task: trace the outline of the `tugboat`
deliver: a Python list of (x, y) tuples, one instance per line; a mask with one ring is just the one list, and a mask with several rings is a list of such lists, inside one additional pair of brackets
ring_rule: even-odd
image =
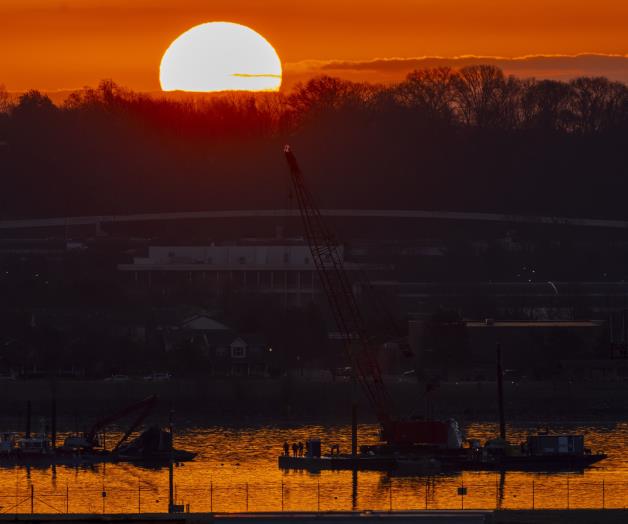
[[(441, 470), (456, 471), (472, 470), (503, 471), (579, 471), (608, 457), (603, 453), (594, 453), (585, 446), (585, 436), (580, 434), (551, 433), (547, 431), (527, 436), (526, 440), (519, 444), (510, 443), (506, 437), (503, 395), (503, 378), (501, 358), (501, 346), (497, 344), (497, 381), (500, 434), (498, 438), (489, 439), (482, 447), (479, 440), (468, 441), (469, 446), (462, 448), (461, 453), (451, 454), (436, 453), (433, 457), (440, 465)], [(415, 470), (419, 473), (424, 467), (423, 462), (415, 457), (400, 457), (397, 461), (397, 469), (407, 472)]]
[(506, 434), (503, 395), (503, 377), (501, 353), (501, 345), (497, 343), (497, 377), (498, 399), (500, 431), (500, 438), (488, 440), (482, 449), (477, 441), (471, 443), (471, 451), (466, 460), (454, 467), (461, 469), (502, 470), (543, 470), (547, 471), (562, 470), (580, 470), (606, 458), (604, 453), (592, 453), (584, 444), (584, 435), (572, 434), (551, 434), (547, 431), (533, 435), (529, 435), (524, 442), (518, 445), (509, 443), (506, 438)]
[(581, 470), (606, 458), (604, 453), (594, 453), (584, 445), (584, 435), (578, 434), (551, 434), (547, 432), (527, 436), (526, 441), (518, 445), (513, 444), (501, 438), (488, 440), (482, 448), (477, 441), (472, 441), (469, 454), (462, 460), (442, 463), (443, 468), (451, 468), (459, 470), (548, 471), (568, 471)]

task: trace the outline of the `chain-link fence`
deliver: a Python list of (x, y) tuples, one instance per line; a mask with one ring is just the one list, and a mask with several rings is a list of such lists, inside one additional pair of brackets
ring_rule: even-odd
[[(312, 478), (289, 479), (279, 483), (255, 482), (234, 485), (210, 480), (206, 485), (173, 485), (173, 501), (180, 511), (221, 513), (299, 511), (386, 511), (442, 509), (580, 509), (626, 508), (628, 504), (628, 481), (614, 480), (591, 480), (579, 478), (540, 478), (535, 480), (512, 482), (502, 476), (469, 482), (458, 479), (427, 478), (423, 479), (387, 478), (368, 486), (358, 486), (356, 474), (353, 483), (327, 482)], [(5, 489), (0, 495), (0, 514), (44, 513), (101, 513), (105, 514), (128, 513), (161, 513), (169, 511), (170, 495), (168, 486), (152, 486), (139, 480), (136, 487), (50, 486), (40, 489), (34, 483), (16, 484), (14, 494)]]

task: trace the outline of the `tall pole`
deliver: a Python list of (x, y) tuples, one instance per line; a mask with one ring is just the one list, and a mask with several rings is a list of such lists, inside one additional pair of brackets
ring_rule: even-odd
[(352, 458), (355, 459), (357, 455), (357, 403), (354, 399), (351, 406), (352, 410), (352, 417), (351, 450)]
[(27, 439), (31, 437), (31, 401), (27, 399), (26, 414), (26, 423), (25, 438), (28, 438)]
[(174, 448), (174, 438), (172, 418), (172, 409), (169, 415), (170, 446), (169, 469), (169, 513), (174, 513), (174, 489), (173, 478)]
[(504, 440), (506, 439), (506, 432), (504, 410), (503, 387), (502, 355), (501, 354), (501, 344), (497, 342), (497, 377), (498, 399), (499, 416), (500, 434), (500, 438)]
[(53, 385), (53, 394), (51, 402), (51, 446), (54, 451), (56, 448), (57, 426), (57, 417), (56, 394), (54, 384)]
[(358, 442), (357, 427), (357, 412), (358, 408), (357, 403), (357, 386), (356, 367), (355, 362), (352, 362), (352, 370), (351, 374), (352, 380), (351, 407), (351, 454), (353, 459), (355, 459), (357, 455)]

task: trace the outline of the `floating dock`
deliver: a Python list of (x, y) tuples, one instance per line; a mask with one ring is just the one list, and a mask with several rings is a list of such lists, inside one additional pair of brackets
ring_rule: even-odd
[(354, 456), (345, 454), (338, 455), (329, 455), (320, 457), (298, 456), (292, 456), (282, 455), (278, 457), (278, 465), (280, 469), (304, 470), (311, 471), (334, 470), (353, 470), (355, 469), (367, 471), (389, 471), (396, 468), (396, 461), (395, 457), (359, 455)]

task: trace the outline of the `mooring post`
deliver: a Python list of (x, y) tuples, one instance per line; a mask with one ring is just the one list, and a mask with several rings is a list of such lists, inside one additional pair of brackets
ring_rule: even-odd
[(29, 439), (31, 436), (31, 401), (27, 399), (26, 412), (26, 423), (25, 438)]
[(357, 403), (358, 401), (358, 384), (356, 374), (355, 363), (352, 367), (352, 381), (351, 404), (351, 451), (352, 459), (355, 459), (357, 455), (358, 441), (357, 415), (358, 407)]
[(497, 343), (496, 347), (497, 357), (497, 377), (498, 399), (499, 417), (500, 437), (502, 440), (506, 440), (506, 431), (504, 409), (503, 386), (502, 356), (501, 348), (501, 344)]
[(169, 424), (170, 440), (169, 473), (169, 497), (168, 512), (173, 513), (175, 508), (174, 507), (174, 469), (173, 471), (174, 463), (174, 440), (173, 425), (172, 421), (173, 411), (171, 410), (169, 414)]
[(56, 449), (57, 429), (57, 413), (56, 390), (56, 385), (53, 379), (52, 386), (51, 414), (51, 446), (53, 450)]

